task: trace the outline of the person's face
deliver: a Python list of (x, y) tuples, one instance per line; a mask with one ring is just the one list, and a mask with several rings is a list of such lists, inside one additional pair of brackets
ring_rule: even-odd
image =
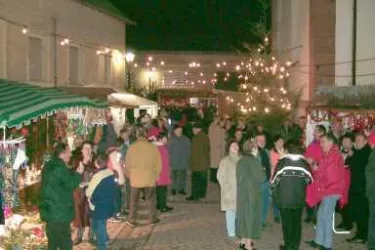
[(315, 140), (320, 140), (320, 137), (324, 134), (322, 133), (317, 129), (314, 129), (314, 131), (313, 136)]
[(351, 149), (353, 145), (353, 143), (351, 139), (349, 138), (344, 138), (342, 141), (342, 147), (345, 149)]
[(82, 152), (83, 156), (88, 157), (90, 157), (92, 154), (92, 147), (91, 145), (86, 143), (87, 144), (84, 144), (82, 148)]
[(225, 123), (225, 127), (226, 129), (230, 129), (232, 126), (232, 122), (230, 120), (226, 120)]
[(280, 139), (278, 140), (274, 143), (276, 148), (280, 149), (284, 148), (284, 145), (285, 143), (283, 139)]
[(68, 164), (70, 161), (71, 156), (72, 156), (70, 147), (68, 146), (67, 146), (65, 151), (60, 154), (60, 158), (63, 160), (65, 164)]
[(261, 135), (262, 136), (257, 136), (256, 139), (256, 143), (258, 147), (263, 149), (264, 147), (265, 149), (266, 144), (266, 140), (265, 136)]
[(201, 129), (199, 128), (193, 128), (193, 132), (195, 136), (196, 135), (201, 132)]
[(322, 139), (321, 137), (320, 144), (323, 151), (324, 152), (329, 152), (333, 145), (333, 142), (329, 140), (325, 137), (323, 137)]
[(180, 137), (182, 136), (182, 132), (183, 132), (182, 128), (178, 128), (174, 130), (174, 132), (175, 136)]
[(129, 132), (122, 132), (120, 136), (123, 140), (127, 140), (129, 137)]
[(365, 137), (361, 135), (357, 135), (359, 136), (356, 136), (355, 141), (355, 145), (356, 149), (362, 149), (367, 143), (367, 141)]
[(257, 126), (257, 130), (259, 133), (263, 133), (264, 129), (263, 126), (259, 125)]
[(291, 124), (290, 120), (285, 120), (287, 121), (283, 121), (285, 122), (283, 123), (285, 127), (289, 127)]
[(76, 137), (74, 140), (74, 144), (75, 148), (77, 148), (81, 146), (82, 146), (83, 140), (81, 137)]
[(239, 147), (238, 143), (233, 143), (231, 144), (229, 149), (230, 153), (238, 154), (239, 152)]
[(163, 137), (161, 140), (161, 142), (164, 144), (162, 145), (166, 145), (168, 142), (168, 138), (167, 137)]
[(243, 120), (238, 120), (238, 127), (245, 127), (245, 124)]
[(243, 134), (241, 131), (236, 131), (235, 133), (235, 137), (238, 142), (242, 140)]
[(305, 117), (301, 117), (300, 119), (299, 117), (299, 123), (300, 127), (305, 127), (306, 126), (306, 122), (307, 122)]

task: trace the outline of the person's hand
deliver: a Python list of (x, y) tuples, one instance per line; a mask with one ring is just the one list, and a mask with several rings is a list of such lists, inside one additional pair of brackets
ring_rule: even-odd
[(313, 164), (312, 169), (312, 171), (317, 171), (318, 169), (318, 165), (317, 164)]
[(313, 165), (314, 162), (312, 158), (306, 158), (306, 160), (309, 165)]
[(348, 154), (349, 157), (353, 156), (353, 150), (351, 149), (349, 149)]
[(82, 162), (80, 162), (78, 168), (77, 166), (76, 172), (80, 174), (83, 174), (84, 170), (84, 166)]

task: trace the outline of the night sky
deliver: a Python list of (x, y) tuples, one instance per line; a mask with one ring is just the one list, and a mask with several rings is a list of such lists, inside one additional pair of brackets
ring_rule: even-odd
[(140, 50), (178, 50), (201, 51), (232, 51), (243, 48), (242, 43), (258, 43), (260, 38), (253, 34), (254, 24), (260, 20), (266, 12), (268, 29), (270, 24), (270, 10), (263, 12), (260, 3), (268, 0), (154, 0), (111, 0), (114, 5), (120, 10), (130, 19), (135, 21), (137, 26), (127, 26), (127, 46), (133, 49)]

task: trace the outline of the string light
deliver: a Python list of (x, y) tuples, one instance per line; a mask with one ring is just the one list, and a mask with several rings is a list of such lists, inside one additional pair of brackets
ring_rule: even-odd
[(149, 56), (148, 59), (148, 61), (152, 62), (153, 61), (153, 57)]
[(27, 34), (28, 32), (27, 28), (23, 28), (22, 31), (23, 34)]
[(163, 66), (165, 64), (164, 61), (162, 61), (159, 63)]

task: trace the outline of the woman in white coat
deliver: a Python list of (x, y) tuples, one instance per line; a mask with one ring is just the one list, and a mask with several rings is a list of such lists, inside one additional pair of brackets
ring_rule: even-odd
[(220, 162), (218, 171), (217, 176), (218, 181), (221, 187), (221, 209), (226, 212), (226, 224), (228, 237), (235, 238), (236, 234), (235, 231), (236, 209), (236, 199), (237, 195), (236, 180), (236, 169), (237, 163), (240, 158), (239, 150), (240, 148), (237, 142), (234, 140), (228, 142), (228, 147), (227, 154)]

